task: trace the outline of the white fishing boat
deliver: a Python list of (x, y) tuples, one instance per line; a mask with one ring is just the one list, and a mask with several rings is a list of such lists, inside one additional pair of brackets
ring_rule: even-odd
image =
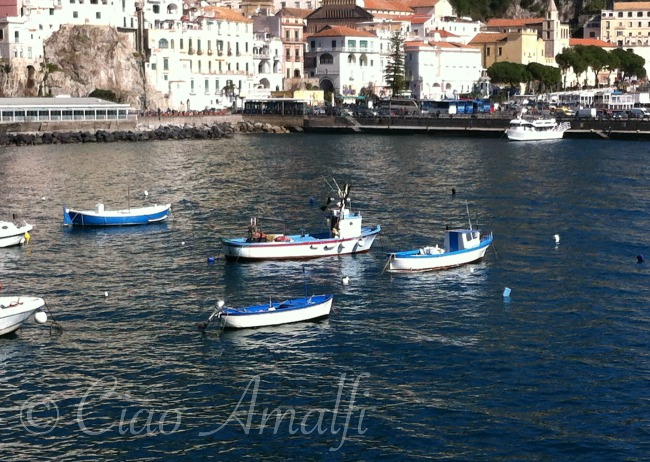
[(323, 232), (313, 233), (302, 232), (298, 234), (267, 234), (260, 229), (260, 221), (256, 218), (251, 218), (247, 237), (222, 239), (222, 247), (225, 258), (230, 261), (252, 261), (267, 260), (308, 259), (349, 254), (355, 254), (369, 251), (376, 237), (380, 233), (381, 227), (377, 225), (373, 227), (362, 226), (362, 215), (358, 212), (351, 212), (350, 207), (350, 185), (346, 184), (342, 190), (336, 184), (336, 189), (332, 188), (337, 194), (336, 198), (328, 198), (327, 204), (320, 208), (326, 215), (327, 228)]
[(492, 232), (483, 237), (480, 230), (473, 229), (470, 219), (468, 228), (454, 229), (449, 229), (445, 231), (443, 247), (436, 245), (409, 250), (390, 253), (385, 269), (390, 272), (421, 272), (446, 269), (480, 261), (484, 256), (493, 240)]
[(25, 223), (21, 225), (16, 225), (15, 223), (8, 221), (0, 221), (0, 247), (7, 247), (25, 244), (29, 241), (30, 237), (29, 232), (33, 229), (32, 225)]
[(559, 122), (554, 118), (540, 118), (524, 117), (525, 112), (517, 114), (517, 117), (511, 120), (508, 127), (505, 132), (509, 140), (520, 141), (558, 140), (563, 138), (565, 131), (571, 127), (569, 122)]
[(216, 308), (206, 323), (199, 325), (199, 329), (205, 329), (210, 322), (216, 320), (221, 327), (235, 329), (261, 327), (315, 320), (326, 317), (330, 314), (333, 300), (333, 294), (326, 295), (314, 295), (307, 297), (288, 299), (275, 302), (271, 300), (267, 303), (237, 308), (225, 307), (224, 301), (219, 301)]
[(47, 316), (44, 311), (40, 311), (45, 305), (45, 301), (41, 298), (35, 297), (13, 296), (0, 297), (0, 335), (4, 335), (12, 332), (16, 330), (33, 315), (36, 321), (40, 324), (47, 322)]

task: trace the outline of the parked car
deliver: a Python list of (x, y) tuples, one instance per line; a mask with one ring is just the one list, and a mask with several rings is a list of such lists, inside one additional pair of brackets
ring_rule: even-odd
[(650, 113), (644, 108), (632, 108), (632, 109), (628, 111), (628, 118), (646, 119), (650, 118)]
[(614, 119), (627, 119), (628, 115), (625, 111), (614, 111), (611, 116)]

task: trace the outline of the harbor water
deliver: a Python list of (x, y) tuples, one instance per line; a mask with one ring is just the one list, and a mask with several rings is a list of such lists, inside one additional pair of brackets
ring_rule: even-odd
[[(223, 140), (40, 146), (1, 149), (0, 154), (0, 219), (18, 218), (34, 225), (28, 246), (0, 250), (1, 295), (40, 295), (63, 330), (61, 336), (30, 320), (15, 334), (0, 338), (0, 429), (4, 461), (70, 460), (434, 460), (467, 461), (647, 460), (650, 449), (648, 399), (650, 372), (650, 268), (636, 257), (649, 255), (650, 159), (646, 143), (579, 140), (515, 143), (500, 139), (435, 138), (426, 136), (292, 135), (241, 135)], [(265, 232), (318, 230), (332, 180), (351, 183), (352, 208), (363, 213), (365, 225), (381, 224), (383, 232), (367, 254), (300, 262), (226, 263), (220, 254), (220, 238), (245, 235), (250, 218), (257, 216)], [(198, 330), (221, 298), (231, 307), (300, 296), (306, 293), (334, 293), (334, 313), (324, 321), (241, 331)], [(470, 218), (472, 226), (495, 234), (494, 246), (481, 263), (442, 272), (408, 275), (383, 273), (387, 252), (441, 243), (445, 227), (466, 226)], [(63, 227), (62, 206), (91, 210), (100, 202), (108, 209), (172, 202), (173, 216), (168, 223), (134, 228), (78, 230)]]

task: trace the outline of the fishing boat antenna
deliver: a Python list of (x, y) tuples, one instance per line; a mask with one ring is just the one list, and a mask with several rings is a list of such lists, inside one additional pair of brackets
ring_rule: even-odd
[(466, 208), (468, 216), (469, 228), (471, 230), (472, 230), (471, 217), (469, 212), (468, 203), (466, 200)]

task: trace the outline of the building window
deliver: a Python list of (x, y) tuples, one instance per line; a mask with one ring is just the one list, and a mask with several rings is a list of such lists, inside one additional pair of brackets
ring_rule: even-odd
[(52, 8), (49, 9), (49, 14), (50, 16), (54, 15), (54, 9)]
[(502, 47), (498, 47), (498, 56), (502, 56), (503, 49)]
[(78, 18), (78, 13), (79, 12), (75, 11), (73, 13), (73, 18)]
[(356, 40), (348, 40), (348, 47), (351, 48), (356, 48)]
[(320, 56), (320, 64), (333, 64), (333, 56), (329, 54), (324, 54)]
[(332, 40), (331, 45), (332, 49), (336, 49), (336, 40)]
[(310, 47), (312, 50), (315, 49), (316, 45), (314, 40), (313, 40), (311, 41), (310, 42)]
[(154, 70), (155, 71), (157, 67), (156, 63), (151, 63), (151, 70)]
[(368, 41), (366, 40), (360, 40), (359, 45), (361, 49), (367, 49), (368, 45)]
[(163, 49), (167, 49), (168, 47), (168, 43), (167, 39), (163, 38), (159, 40), (158, 48)]
[(101, 19), (101, 12), (96, 12), (96, 19)]
[(159, 14), (160, 12), (160, 5), (153, 5), (153, 13), (155, 14)]
[(490, 55), (490, 48), (486, 48), (486, 57), (489, 57)]
[(294, 32), (294, 37), (296, 41), (299, 41), (300, 37), (298, 36), (300, 36), (300, 32), (297, 30), (295, 31)]
[(285, 31), (285, 36), (286, 40), (290, 40), (290, 31), (288, 30)]
[(289, 61), (290, 61), (291, 57), (291, 51), (290, 49), (286, 49), (286, 60)]
[(163, 69), (164, 71), (168, 71), (169, 69), (169, 58), (163, 58)]

